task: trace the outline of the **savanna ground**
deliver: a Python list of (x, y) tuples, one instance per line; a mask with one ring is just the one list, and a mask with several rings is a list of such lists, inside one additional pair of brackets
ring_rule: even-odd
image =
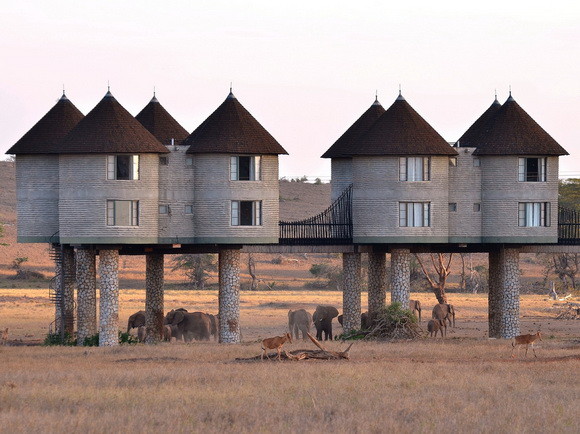
[[(580, 321), (554, 320), (553, 302), (540, 295), (522, 295), (522, 332), (535, 332), (540, 325), (545, 337), (536, 350), (538, 358), (521, 350), (517, 359), (510, 359), (511, 349), (509, 341), (486, 339), (487, 297), (480, 294), (450, 294), (450, 300), (457, 308), (457, 325), (446, 340), (428, 338), (402, 342), (356, 342), (351, 350), (351, 361), (241, 362), (234, 359), (260, 355), (259, 339), (285, 332), (288, 309), (302, 307), (312, 311), (319, 302), (341, 306), (340, 291), (241, 291), (242, 345), (222, 345), (212, 342), (185, 344), (127, 345), (116, 348), (25, 346), (41, 340), (54, 314), (45, 289), (0, 289), (0, 327), (10, 327), (10, 346), (0, 347), (0, 432), (106, 432), (121, 431), (164, 432), (306, 432), (317, 431), (366, 432), (463, 430), (473, 432), (579, 432), (578, 412), (580, 404)], [(166, 309), (182, 306), (196, 310), (216, 312), (218, 292), (168, 290), (165, 297)], [(130, 314), (143, 308), (144, 290), (122, 290), (120, 300), (120, 327), (124, 327)], [(413, 293), (425, 306), (423, 328), (435, 299), (431, 293)], [(289, 345), (289, 349), (314, 348), (312, 343), (299, 341)], [(342, 351), (347, 344), (330, 341), (326, 346)], [(335, 319), (335, 333), (342, 331)]]
[[(259, 340), (287, 331), (287, 310), (303, 307), (311, 311), (320, 303), (342, 306), (341, 292), (304, 289), (318, 283), (308, 270), (315, 263), (340, 267), (339, 255), (286, 255), (273, 263), (274, 255), (255, 255), (260, 289), (270, 286), (274, 291), (241, 291), (242, 344), (225, 345), (209, 342), (187, 344), (129, 345), (113, 348), (40, 347), (54, 316), (54, 307), (48, 300), (48, 281), (54, 270), (45, 245), (16, 243), (15, 182), (13, 163), (0, 162), (0, 222), (4, 224), (4, 238), (0, 239), (0, 329), (9, 328), (9, 346), (0, 346), (0, 432), (279, 432), (425, 432), (458, 430), (472, 432), (579, 432), (578, 409), (580, 405), (580, 321), (555, 319), (560, 303), (541, 295), (521, 295), (521, 333), (534, 333), (540, 326), (545, 338), (536, 349), (538, 356), (510, 358), (511, 348), (508, 341), (487, 339), (487, 295), (456, 293), (459, 280), (457, 260), (449, 281), (450, 301), (457, 309), (457, 327), (449, 332), (447, 339), (423, 339), (401, 342), (356, 342), (351, 350), (351, 361), (239, 362), (234, 359), (260, 355)], [(305, 218), (325, 209), (329, 203), (329, 186), (282, 182), (280, 193), (281, 218), (288, 220)], [(187, 291), (182, 273), (172, 271), (172, 257), (166, 256), (165, 310), (178, 307), (217, 313), (217, 290)], [(128, 315), (144, 308), (144, 257), (122, 257), (120, 263), (120, 329), (125, 329)], [(542, 260), (530, 255), (521, 255), (523, 293), (542, 282)], [(44, 274), (44, 280), (15, 280), (11, 265), (15, 258), (28, 258), (22, 268)], [(435, 302), (434, 295), (422, 291), (411, 295), (423, 303), (423, 329)], [(300, 341), (287, 346), (291, 349), (314, 349), (313, 343)], [(487, 265), (487, 255), (472, 255), (473, 265)], [(346, 343), (325, 343), (331, 349), (344, 350)], [(250, 284), (245, 266), (241, 277), (243, 288)], [(213, 272), (207, 284), (215, 288), (217, 278)], [(335, 332), (342, 332), (335, 319)]]

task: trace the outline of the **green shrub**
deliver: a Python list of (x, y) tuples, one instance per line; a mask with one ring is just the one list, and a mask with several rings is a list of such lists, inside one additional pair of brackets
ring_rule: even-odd
[(48, 333), (43, 343), (44, 346), (76, 346), (76, 341), (73, 336), (69, 333), (65, 333), (63, 338), (60, 333)]

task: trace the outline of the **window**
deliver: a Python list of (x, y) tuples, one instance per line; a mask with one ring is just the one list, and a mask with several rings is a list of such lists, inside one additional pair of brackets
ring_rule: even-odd
[(401, 157), (399, 166), (400, 170), (400, 181), (430, 181), (430, 157)]
[(481, 204), (479, 203), (474, 203), (473, 206), (473, 211), (476, 212), (480, 212), (481, 210)]
[(426, 227), (430, 226), (430, 203), (426, 202), (399, 202), (399, 227)]
[(164, 166), (168, 165), (168, 157), (164, 156), (160, 156), (159, 159), (159, 164), (162, 165), (166, 165)]
[(159, 205), (159, 214), (168, 214), (170, 213), (170, 209), (168, 205)]
[(123, 200), (107, 200), (107, 226), (139, 226), (139, 201)]
[(523, 227), (531, 227), (550, 226), (550, 202), (520, 202), (518, 211), (518, 226)]
[(457, 203), (449, 203), (449, 212), (456, 212), (457, 210)]
[(481, 166), (481, 162), (479, 158), (474, 158), (473, 161), (473, 166), (475, 167), (479, 167)]
[(193, 205), (185, 205), (185, 214), (193, 214)]
[(520, 157), (518, 160), (518, 180), (521, 182), (546, 182), (546, 158), (524, 158)]
[(457, 167), (457, 157), (449, 157), (449, 166), (452, 167)]
[(261, 156), (232, 156), (230, 159), (230, 180), (235, 181), (256, 181), (260, 180), (260, 170)]
[(191, 157), (187, 157), (186, 160), (186, 165), (190, 166), (193, 165), (193, 158)]
[(262, 225), (262, 201), (231, 201), (231, 226), (258, 226)]
[(139, 180), (139, 155), (107, 155), (107, 180)]

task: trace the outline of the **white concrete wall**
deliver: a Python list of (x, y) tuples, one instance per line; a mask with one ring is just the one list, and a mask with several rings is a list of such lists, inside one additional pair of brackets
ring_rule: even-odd
[[(59, 229), (59, 212), (58, 208), (59, 198), (59, 157), (55, 155), (16, 155), (17, 224), (17, 232), (18, 242), (48, 242)], [(58, 242), (58, 238), (53, 238), (53, 242)]]
[[(481, 161), (482, 183), (482, 211), (483, 215), (482, 234), (484, 242), (504, 242), (533, 243), (537, 242), (552, 243), (557, 242), (557, 227), (558, 171), (558, 157), (547, 157), (547, 182), (518, 182), (518, 156), (482, 156)], [(551, 202), (551, 227), (518, 227), (518, 202)]]
[[(417, 243), (446, 242), (448, 235), (448, 156), (431, 157), (431, 180), (417, 182), (399, 181), (399, 157), (379, 156), (353, 157), (353, 199), (354, 241), (363, 243), (368, 242), (388, 242), (397, 243), (412, 242)], [(431, 202), (431, 227), (399, 227), (399, 205), (400, 201), (411, 202)]]
[[(113, 243), (157, 243), (158, 230), (159, 160), (159, 154), (140, 154), (140, 180), (107, 180), (106, 154), (85, 154), (83, 155), (61, 155), (59, 161), (60, 171), (60, 187), (59, 198), (60, 220), (59, 228), (62, 243), (97, 243), (102, 244)], [(107, 225), (106, 201), (115, 200), (139, 200), (139, 226), (120, 227)]]
[[(194, 222), (196, 242), (225, 244), (240, 243), (269, 243), (278, 241), (279, 202), (278, 159), (276, 155), (261, 156), (261, 181), (230, 181), (230, 154), (194, 154), (194, 213)], [(231, 226), (231, 200), (255, 201), (262, 200), (262, 226)]]

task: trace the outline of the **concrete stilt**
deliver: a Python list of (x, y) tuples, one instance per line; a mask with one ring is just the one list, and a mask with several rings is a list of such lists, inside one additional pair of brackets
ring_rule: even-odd
[(219, 343), (240, 343), (240, 326), (239, 322), (240, 316), (240, 282), (239, 278), (240, 264), (240, 251), (233, 249), (224, 249), (219, 251)]
[(343, 253), (343, 327), (345, 333), (355, 330), (361, 329), (361, 253)]
[(368, 253), (368, 307), (369, 318), (373, 318), (375, 314), (385, 306), (386, 300), (387, 277), (386, 262), (386, 253)]
[(77, 344), (82, 345), (86, 337), (92, 336), (97, 333), (96, 302), (96, 256), (94, 250), (80, 248), (76, 250), (76, 274), (77, 296)]
[(119, 254), (118, 250), (99, 250), (99, 257), (100, 293), (99, 338), (99, 346), (115, 346), (119, 344), (118, 332), (119, 326), (119, 319), (118, 315), (119, 305), (119, 289), (118, 274)]
[(519, 257), (519, 249), (513, 248), (506, 248), (501, 250), (500, 255), (500, 286), (499, 309), (501, 313), (499, 321), (499, 334), (501, 338), (509, 339), (520, 334), (519, 319), (519, 310), (520, 304), (519, 300), (520, 284)]
[(57, 246), (61, 249), (62, 255), (62, 264), (56, 264), (55, 273), (57, 277), (55, 284), (57, 293), (60, 293), (59, 300), (55, 306), (55, 328), (57, 333), (60, 333), (63, 326), (65, 332), (72, 336), (74, 332), (74, 305), (75, 273), (76, 275), (74, 249), (69, 246)]
[(501, 317), (501, 314), (499, 306), (500, 284), (500, 251), (493, 251), (489, 253), (488, 299), (488, 333), (489, 337), (497, 338), (500, 337), (499, 332), (499, 325)]
[(164, 302), (163, 284), (164, 278), (164, 254), (146, 254), (146, 339), (146, 343), (153, 343), (160, 342), (163, 338)]
[(391, 252), (391, 303), (397, 302), (401, 303), (403, 309), (408, 309), (410, 298), (410, 249), (393, 249)]

